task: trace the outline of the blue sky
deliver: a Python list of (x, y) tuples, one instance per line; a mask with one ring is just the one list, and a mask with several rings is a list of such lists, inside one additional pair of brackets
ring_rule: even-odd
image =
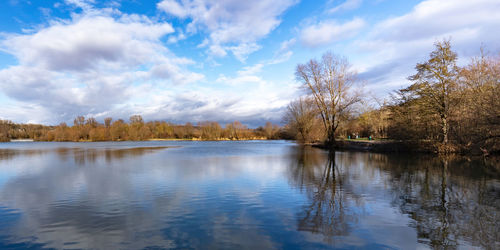
[(478, 53), (481, 45), (495, 55), (499, 52), (500, 2), (496, 0), (480, 0), (474, 1), (452, 0), (401, 1), (389, 0), (329, 0), (325, 1), (267, 0), (242, 1), (232, 0), (165, 0), (149, 1), (127, 0), (108, 1), (88, 0), (29, 1), (7, 0), (0, 3), (0, 118), (20, 122), (55, 124), (63, 121), (70, 122), (78, 115), (92, 116), (100, 120), (108, 116), (125, 119), (134, 114), (140, 114), (147, 120), (165, 120), (178, 123), (212, 120), (223, 123), (238, 120), (253, 127), (268, 121), (279, 123), (286, 105), (301, 94), (300, 84), (293, 78), (296, 65), (321, 56), (327, 50), (347, 57), (358, 74), (368, 99), (384, 100), (391, 91), (408, 85), (407, 76), (413, 74), (415, 64), (426, 59), (435, 41), (451, 38), (452, 45), (459, 55), (463, 64)]

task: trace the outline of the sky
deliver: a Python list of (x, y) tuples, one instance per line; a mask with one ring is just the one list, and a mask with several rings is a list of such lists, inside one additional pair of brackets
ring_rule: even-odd
[(408, 76), (414, 74), (416, 63), (426, 61), (436, 41), (451, 39), (452, 48), (459, 54), (459, 64), (465, 64), (484, 47), (489, 53), (498, 54), (500, 50), (500, 0), (404, 0), (328, 0), (324, 1), (288, 0), (161, 0), (151, 1), (129, 0), (102, 1), (94, 0), (2, 0), (0, 5), (0, 118), (20, 123), (37, 123), (53, 125), (63, 122), (71, 123), (76, 116), (94, 117), (101, 121), (106, 117), (128, 120), (131, 115), (139, 114), (146, 120), (163, 120), (176, 123), (214, 121), (223, 124), (237, 120), (252, 127), (263, 125), (266, 120), (279, 124), (288, 103), (304, 93), (294, 75), (296, 66), (329, 51), (347, 58), (358, 75), (366, 97), (383, 101), (392, 91), (409, 85)]

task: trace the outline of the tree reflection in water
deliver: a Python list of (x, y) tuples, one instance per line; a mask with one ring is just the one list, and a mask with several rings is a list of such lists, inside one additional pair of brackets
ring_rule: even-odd
[(399, 208), (402, 213), (407, 214), (413, 219), (412, 226), (417, 229), (419, 242), (427, 244), (434, 248), (455, 248), (463, 242), (489, 249), (500, 249), (500, 243), (500, 183), (500, 172), (497, 166), (479, 159), (473, 160), (456, 157), (410, 156), (399, 157), (392, 155), (375, 155), (371, 160), (371, 165), (389, 173), (387, 183), (393, 196), (393, 205)]
[[(292, 185), (306, 191), (310, 204), (304, 206), (302, 211), (298, 215), (298, 231), (307, 231), (325, 236), (325, 241), (331, 243), (335, 239), (331, 236), (344, 236), (348, 235), (363, 209), (361, 196), (355, 195), (349, 187), (348, 178), (348, 169), (344, 168), (344, 164), (337, 164), (338, 158), (344, 156), (333, 153), (326, 153), (316, 149), (308, 147), (297, 147), (295, 152), (296, 160), (291, 165), (291, 177)], [(341, 158), (340, 162), (344, 162)]]
[(172, 146), (157, 146), (155, 147), (142, 147), (120, 148), (102, 148), (98, 149), (94, 148), (84, 148), (86, 147), (79, 148), (63, 147), (52, 149), (31, 149), (27, 150), (11, 149), (0, 149), (0, 160), (11, 160), (19, 156), (33, 156), (45, 154), (49, 154), (55, 152), (61, 160), (66, 161), (68, 157), (74, 159), (75, 164), (80, 165), (84, 165), (88, 163), (96, 163), (99, 159), (104, 158), (107, 164), (115, 160), (118, 160), (130, 157), (140, 156), (149, 153), (168, 148), (172, 148)]
[[(489, 249), (500, 249), (500, 171), (497, 158), (483, 159), (471, 159), (456, 157), (439, 157), (428, 155), (391, 155), (345, 152), (329, 153), (317, 149), (305, 147), (296, 147), (294, 153), (295, 159), (290, 165), (289, 178), (291, 185), (305, 192), (308, 198), (308, 203), (298, 215), (297, 229), (323, 235), (326, 241), (331, 243), (340, 237), (352, 234), (360, 225), (359, 219), (366, 215), (365, 205), (375, 206), (380, 200), (372, 199), (368, 201), (366, 197), (377, 195), (387, 201), (401, 213), (410, 216), (410, 226), (416, 229), (418, 242), (425, 244), (433, 248), (454, 248), (465, 245), (477, 246)], [(368, 188), (373, 186), (377, 180), (374, 176), (379, 176), (383, 186), (382, 190), (365, 193), (355, 185), (360, 185), (361, 175)], [(384, 230), (386, 225), (381, 224), (379, 230)]]

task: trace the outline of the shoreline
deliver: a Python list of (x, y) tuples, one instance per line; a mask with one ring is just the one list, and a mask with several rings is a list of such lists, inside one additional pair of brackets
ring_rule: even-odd
[(145, 141), (271, 141), (275, 139), (258, 138), (254, 138), (236, 139), (223, 138), (217, 139), (209, 140), (198, 138), (183, 139), (179, 139), (171, 138), (173, 139), (151, 138), (153, 139), (142, 140)]
[[(388, 141), (373, 140), (371, 141), (349, 140), (337, 140), (335, 148), (336, 150), (345, 151), (358, 151), (363, 152), (386, 153), (417, 153), (434, 154), (438, 154), (437, 149), (429, 142), (409, 142), (388, 140)], [(327, 146), (323, 144), (312, 144), (311, 146), (318, 148), (329, 150)]]
[[(385, 141), (375, 140), (370, 141), (350, 140), (338, 140), (336, 143), (335, 150), (342, 151), (357, 151), (362, 152), (385, 153), (410, 153), (431, 154), (435, 155), (444, 154), (454, 155), (473, 156), (496, 156), (500, 155), (498, 151), (489, 152), (485, 154), (481, 151), (470, 151), (460, 150), (444, 152), (440, 152), (439, 146), (436, 146), (432, 141), (401, 141), (389, 140)], [(313, 147), (319, 148), (327, 150), (330, 148), (324, 144), (309, 144)]]
[(127, 141), (132, 142), (136, 142), (159, 141), (270, 141), (280, 140), (282, 139), (277, 139), (255, 138), (233, 139), (225, 138), (217, 139), (213, 139), (189, 138), (184, 139), (170, 138), (151, 138), (153, 139), (137, 140), (104, 140), (100, 141), (100, 140), (95, 141), (91, 140), (67, 141), (51, 141), (45, 140), (23, 139), (13, 139), (9, 141), (5, 141), (6, 143), (11, 142), (78, 142), (125, 142)]

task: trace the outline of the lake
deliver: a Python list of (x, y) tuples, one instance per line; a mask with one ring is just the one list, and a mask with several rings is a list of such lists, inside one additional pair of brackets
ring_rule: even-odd
[(471, 248), (500, 249), (500, 169), (498, 160), (490, 159), (440, 158), (428, 155), (389, 155), (361, 152), (341, 152), (329, 153), (320, 149), (299, 146), (288, 141), (228, 141), (214, 142), (192, 141), (152, 141), (148, 142), (107, 142), (85, 143), (25, 142), (0, 143), (0, 248), (17, 249), (63, 248), (128, 249), (157, 248), (266, 249), (287, 249), (358, 248), (381, 249)]

